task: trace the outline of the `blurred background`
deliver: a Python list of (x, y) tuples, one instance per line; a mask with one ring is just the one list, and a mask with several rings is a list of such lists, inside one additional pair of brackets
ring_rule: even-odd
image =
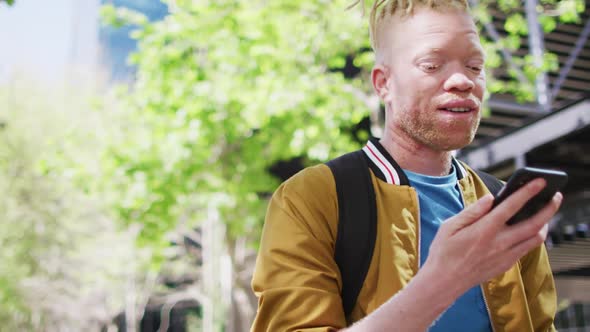
[[(367, 80), (373, 59), (369, 44), (366, 15), (358, 8), (346, 10), (351, 1), (139, 0), (0, 0), (0, 291), (0, 331), (248, 331), (258, 303), (249, 286), (267, 201), (278, 184), (304, 167), (360, 147), (371, 136), (380, 137), (384, 112)], [(561, 331), (590, 331), (590, 0), (475, 0), (471, 2), (487, 55), (488, 88), (485, 115), (473, 144), (457, 152), (458, 157), (505, 180), (515, 169), (524, 165), (563, 169), (571, 175), (561, 212), (553, 219), (547, 244), (558, 290), (559, 310), (555, 323)]]

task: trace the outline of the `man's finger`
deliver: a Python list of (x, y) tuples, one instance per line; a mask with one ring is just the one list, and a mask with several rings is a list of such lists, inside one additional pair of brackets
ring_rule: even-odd
[(489, 213), (489, 217), (494, 221), (495, 231), (505, 226), (505, 223), (523, 207), (527, 202), (544, 188), (546, 184), (545, 179), (539, 178), (528, 183), (518, 190), (497, 206)]
[(489, 212), (492, 206), (494, 197), (490, 194), (488, 194), (479, 199), (476, 203), (468, 207), (463, 211), (454, 217), (449, 220), (447, 224), (452, 233), (453, 233), (472, 224), (476, 221), (480, 219)]
[(537, 233), (544, 227), (545, 227), (552, 217), (558, 210), (560, 206), (563, 197), (561, 193), (556, 193), (551, 201), (546, 206), (533, 216), (515, 225), (510, 226), (506, 226), (507, 231), (503, 234), (507, 236), (506, 242), (510, 246), (514, 246), (511, 244), (518, 244), (533, 236)]
[(546, 238), (547, 234), (546, 228), (542, 230), (535, 234), (531, 237), (519, 243), (511, 248), (510, 252), (512, 256), (512, 260), (515, 261), (519, 259), (525, 255), (533, 249), (543, 244)]

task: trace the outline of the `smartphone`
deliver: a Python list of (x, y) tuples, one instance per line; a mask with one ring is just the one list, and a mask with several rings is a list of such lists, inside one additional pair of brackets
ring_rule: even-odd
[(504, 187), (499, 191), (494, 200), (493, 208), (498, 205), (525, 184), (537, 178), (543, 178), (546, 182), (546, 186), (536, 195), (528, 201), (522, 209), (515, 214), (512, 218), (507, 221), (507, 225), (512, 225), (520, 222), (532, 216), (549, 203), (553, 196), (565, 186), (568, 177), (566, 173), (561, 171), (544, 169), (538, 168), (526, 167), (517, 170), (509, 179)]

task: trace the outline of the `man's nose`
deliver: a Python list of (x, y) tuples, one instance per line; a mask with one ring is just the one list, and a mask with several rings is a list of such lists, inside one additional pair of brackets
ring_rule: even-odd
[(455, 72), (445, 81), (444, 88), (447, 91), (455, 90), (464, 91), (468, 91), (474, 88), (475, 84), (472, 80), (463, 73), (459, 72)]

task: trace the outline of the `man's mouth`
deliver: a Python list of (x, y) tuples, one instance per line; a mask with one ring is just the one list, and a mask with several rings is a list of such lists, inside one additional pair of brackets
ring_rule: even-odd
[(438, 106), (438, 109), (441, 110), (456, 113), (466, 113), (474, 111), (478, 109), (478, 104), (474, 101), (470, 99), (456, 99), (443, 103)]
[(473, 110), (472, 108), (468, 108), (457, 107), (453, 108), (440, 108), (441, 110), (453, 112), (458, 113), (462, 113), (469, 112)]

